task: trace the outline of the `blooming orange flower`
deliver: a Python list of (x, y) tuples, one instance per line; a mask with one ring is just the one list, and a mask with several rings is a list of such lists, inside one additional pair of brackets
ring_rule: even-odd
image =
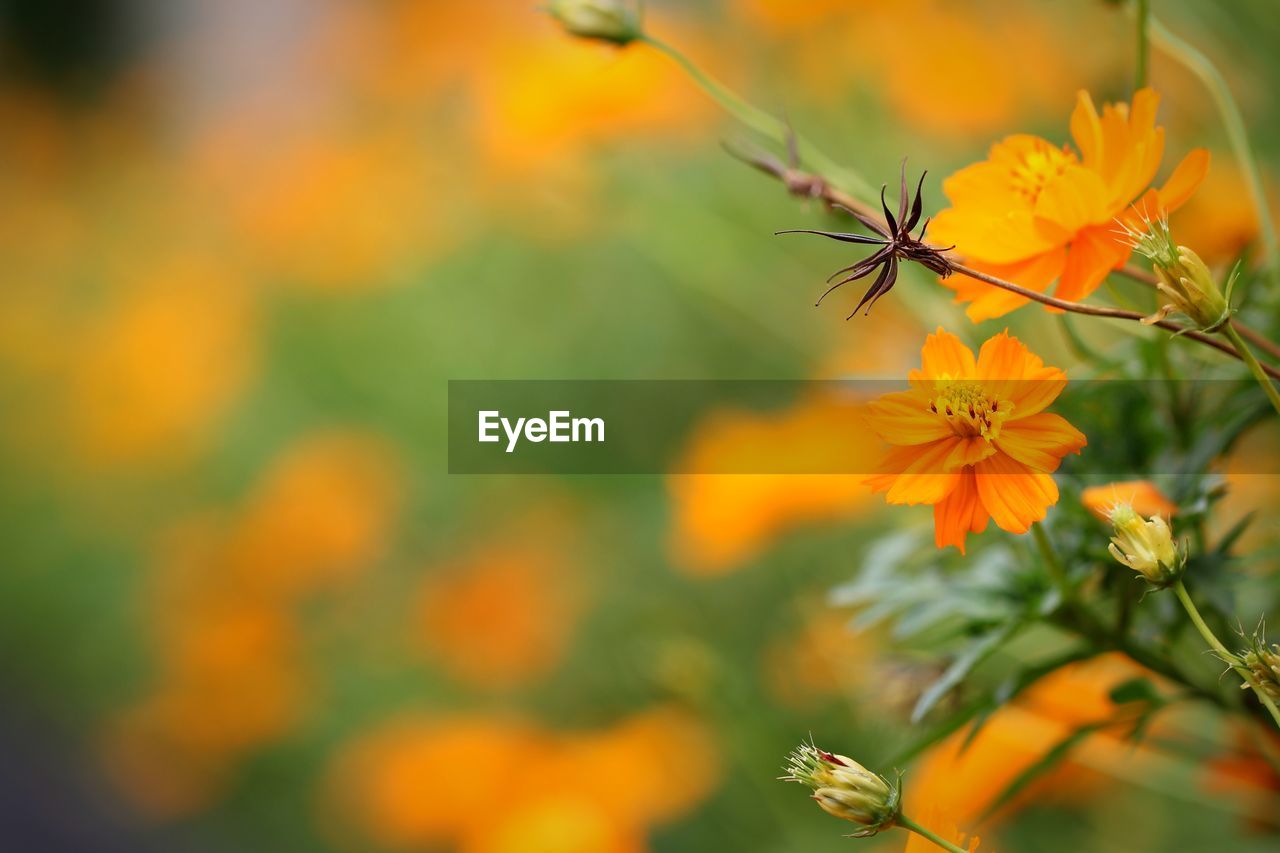
[(487, 543), (428, 576), (422, 591), (417, 632), (429, 659), (462, 682), (480, 689), (504, 690), (526, 685), (553, 670), (567, 652), (585, 603), (575, 564), (559, 544), (534, 536)]
[(1101, 520), (1109, 522), (1109, 510), (1118, 503), (1127, 503), (1140, 515), (1149, 517), (1157, 515), (1168, 519), (1177, 512), (1177, 505), (1168, 498), (1151, 482), (1146, 480), (1116, 482), (1087, 488), (1081, 493), (1081, 500), (1085, 507)]
[[(953, 244), (971, 266), (1041, 292), (1057, 279), (1056, 296), (1075, 301), (1092, 293), (1110, 271), (1123, 266), (1132, 251), (1116, 225), (1117, 217), (1137, 217), (1136, 209), (1152, 214), (1176, 209), (1190, 197), (1208, 170), (1209, 154), (1204, 148), (1190, 151), (1159, 190), (1148, 188), (1162, 160), (1165, 129), (1154, 124), (1158, 97), (1149, 87), (1135, 93), (1132, 109), (1125, 103), (1106, 104), (1100, 117), (1088, 92), (1080, 91), (1070, 125), (1076, 148), (1056, 146), (1038, 136), (1023, 134), (1009, 136), (991, 147), (987, 160), (963, 168), (945, 181), (942, 188), (953, 205), (934, 218), (931, 233), (936, 243)], [(958, 277), (943, 283), (955, 290), (957, 301), (971, 303), (966, 312), (974, 322), (1008, 313), (1029, 301), (1024, 297), (969, 278)]]
[(878, 474), (867, 480), (875, 492), (885, 491), (889, 504), (933, 504), (937, 547), (956, 545), (963, 554), (967, 532), (983, 532), (990, 518), (1004, 530), (1022, 534), (1058, 500), (1058, 489), (1050, 476), (1066, 454), (1080, 451), (1087, 438), (1060, 416), (1044, 411), (1067, 384), (1063, 371), (1050, 367), (1005, 331), (985, 341), (977, 357), (954, 336), (940, 328), (928, 337), (922, 351), (922, 368), (909, 373), (912, 389), (884, 395), (868, 407), (867, 423), (893, 447)]

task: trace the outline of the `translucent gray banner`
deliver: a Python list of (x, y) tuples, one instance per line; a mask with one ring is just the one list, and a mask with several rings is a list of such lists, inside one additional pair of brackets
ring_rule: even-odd
[[(948, 473), (997, 452), (1044, 463), (1044, 453), (1061, 455), (1063, 472), (1120, 478), (1204, 473), (1280, 474), (1280, 427), (1258, 389), (1245, 381), (1195, 381), (867, 380), (451, 380), (449, 384), (448, 462), (450, 474), (880, 474), (895, 446), (917, 448), (898, 452), (895, 464), (921, 474)], [(1072, 450), (1071, 427), (1088, 439), (1078, 455)]]

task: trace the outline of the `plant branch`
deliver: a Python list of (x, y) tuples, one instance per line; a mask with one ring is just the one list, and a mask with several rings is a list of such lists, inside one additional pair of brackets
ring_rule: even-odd
[(1276, 723), (1280, 727), (1280, 710), (1275, 703), (1255, 681), (1249, 670), (1244, 666), (1239, 657), (1226, 648), (1204, 621), (1181, 579), (1173, 585), (1172, 589), (1190, 618), (1197, 630), (1218, 656), (1241, 677), (1271, 714)]
[(948, 841), (930, 830), (911, 819), (904, 814), (900, 814), (896, 820), (896, 824), (923, 837), (938, 846), (953, 853), (967, 853), (964, 849), (953, 843)]
[[(948, 259), (955, 272), (1014, 293), (1053, 308), (1079, 314), (1131, 321), (1143, 321), (1144, 315), (1138, 312), (1064, 300), (1015, 284)], [(819, 180), (817, 176), (803, 174), (795, 170), (774, 168), (768, 164), (758, 163), (758, 167), (784, 181), (788, 186), (805, 181), (820, 188), (819, 196), (829, 204), (850, 209), (878, 222), (883, 221), (878, 213), (852, 196)], [(1243, 357), (1235, 348), (1213, 336), (1180, 325), (1168, 320), (1161, 320), (1151, 325), (1177, 333), (1181, 336), (1213, 348), (1229, 356), (1244, 361)], [(1262, 369), (1273, 378), (1280, 379), (1280, 369), (1270, 365), (1261, 365)]]
[(796, 133), (783, 121), (748, 102), (723, 84), (706, 73), (676, 48), (650, 35), (642, 35), (638, 40), (661, 52), (676, 63), (703, 91), (743, 124), (780, 146), (787, 147), (793, 144), (799, 156), (827, 178), (855, 193), (868, 198), (874, 196), (873, 188), (861, 175), (837, 164), (805, 138)]
[(1265, 371), (1263, 365), (1258, 361), (1241, 336), (1240, 332), (1230, 324), (1223, 326), (1222, 333), (1230, 340), (1242, 357), (1260, 386), (1263, 388), (1276, 412), (1280, 415), (1280, 393)]
[(1135, 91), (1148, 86), (1149, 50), (1148, 23), (1149, 19), (1149, 0), (1136, 0), (1136, 33), (1137, 37), (1136, 52)]
[(1051, 578), (1061, 595), (1064, 603), (1074, 600), (1074, 591), (1071, 585), (1067, 574), (1050, 540), (1041, 523), (1037, 521), (1032, 523), (1031, 527), (1034, 539)]

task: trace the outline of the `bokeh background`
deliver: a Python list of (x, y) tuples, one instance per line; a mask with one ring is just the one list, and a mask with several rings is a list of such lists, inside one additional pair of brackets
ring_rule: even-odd
[[(796, 788), (773, 781), (785, 752), (804, 737), (876, 763), (913, 738), (905, 710), (937, 665), (851, 623), (827, 592), (856, 573), (874, 534), (929, 526), (928, 511), (885, 513), (853, 476), (449, 477), (444, 442), (448, 378), (786, 378), (901, 375), (938, 322), (978, 341), (1006, 324), (969, 325), (943, 289), (915, 272), (867, 318), (845, 322), (843, 302), (812, 307), (840, 247), (769, 235), (823, 220), (719, 147), (746, 138), (665, 58), (639, 45), (623, 50), (569, 39), (528, 0), (6, 0), (0, 4), (0, 554), (0, 848), (18, 850), (458, 850), (467, 853), (903, 849), (902, 834), (852, 842)], [(939, 179), (1011, 131), (1064, 140), (1076, 89), (1126, 99), (1134, 71), (1131, 21), (1108, 2), (651, 2), (648, 27), (877, 182), (894, 177), (900, 157), (929, 170), (928, 207), (940, 209)], [(980, 825), (983, 850), (1276, 850), (1277, 778), (1232, 749), (1234, 733), (1204, 719), (1202, 760), (1168, 760), (1099, 734), (1051, 777)], [(905, 767), (916, 801), (970, 827), (1001, 789), (1080, 720), (1104, 714), (1127, 665), (1105, 658), (1067, 670), (1001, 713), (962, 757), (949, 744)], [(1227, 263), (1255, 238), (1256, 224), (1211, 101), (1195, 79), (1157, 55), (1153, 69), (1173, 161), (1196, 144), (1216, 149), (1210, 179), (1175, 222), (1213, 263)], [(1269, 2), (1155, 2), (1156, 11), (1218, 61), (1242, 104), (1267, 172), (1278, 157), (1279, 20)], [(692, 458), (773, 453), (831, 431), (824, 403), (800, 400), (787, 412), (720, 412), (689, 438)], [(1057, 365), (1076, 363), (1056, 320), (1028, 308), (1007, 323)], [(1241, 485), (1244, 505), (1275, 497), (1270, 479)]]

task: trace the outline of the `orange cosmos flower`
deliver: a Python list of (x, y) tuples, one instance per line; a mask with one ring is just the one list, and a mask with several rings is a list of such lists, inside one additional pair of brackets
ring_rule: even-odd
[(1058, 500), (1058, 489), (1050, 475), (1066, 454), (1080, 451), (1087, 438), (1061, 417), (1044, 411), (1067, 384), (1064, 372), (1048, 366), (1006, 331), (986, 340), (976, 358), (956, 337), (940, 328), (927, 339), (922, 351), (922, 368), (909, 373), (912, 389), (883, 395), (868, 407), (867, 421), (879, 435), (893, 446), (878, 474), (867, 480), (875, 492), (885, 491), (889, 504), (933, 504), (936, 546), (956, 545), (963, 554), (967, 532), (983, 532), (990, 517), (1003, 530), (1022, 534)]
[[(1106, 104), (1100, 117), (1088, 93), (1081, 90), (1070, 124), (1076, 148), (1056, 146), (1040, 137), (1025, 134), (1011, 135), (992, 146), (987, 160), (964, 168), (944, 181), (943, 190), (953, 205), (934, 218), (930, 233), (937, 244), (952, 244), (972, 267), (1041, 292), (1057, 279), (1056, 296), (1074, 301), (1090, 295), (1110, 272), (1126, 264), (1132, 249), (1117, 232), (1116, 217), (1138, 217), (1135, 207), (1151, 216), (1176, 209), (1190, 197), (1208, 170), (1209, 154), (1204, 148), (1190, 151), (1159, 190), (1148, 188), (1162, 160), (1165, 129), (1154, 125), (1158, 96), (1149, 87), (1135, 93), (1132, 109), (1125, 103)], [(960, 277), (943, 283), (955, 290), (957, 301), (971, 303), (966, 313), (974, 322), (1006, 314), (1028, 302), (1026, 298), (972, 279)]]

